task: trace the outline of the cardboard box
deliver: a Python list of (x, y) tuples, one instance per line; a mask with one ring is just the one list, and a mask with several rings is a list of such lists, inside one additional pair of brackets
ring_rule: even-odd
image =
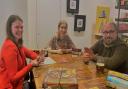
[(46, 88), (51, 89), (78, 89), (78, 85), (76, 77), (76, 70), (75, 69), (61, 68), (54, 68), (56, 69), (52, 69), (48, 70), (48, 73), (47, 73), (44, 81), (43, 84), (44, 89), (48, 89)]

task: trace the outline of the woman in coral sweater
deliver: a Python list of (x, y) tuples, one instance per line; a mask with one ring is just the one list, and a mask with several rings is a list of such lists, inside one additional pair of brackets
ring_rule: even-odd
[[(23, 32), (23, 21), (19, 16), (15, 15), (11, 15), (8, 19), (6, 27), (6, 31), (7, 37), (4, 42), (1, 50), (1, 55), (2, 59), (6, 62), (5, 63), (8, 73), (8, 77), (10, 78), (11, 84), (12, 84), (14, 89), (22, 89), (23, 87), (23, 83), (25, 75), (26, 75), (33, 66), (38, 66), (40, 61), (44, 59), (44, 56), (43, 55), (39, 56), (37, 56), (37, 54), (30, 50), (26, 48), (23, 44), (22, 36)], [(26, 57), (29, 58), (34, 59), (36, 60), (31, 60), (30, 64), (26, 65), (25, 63), (26, 61)]]

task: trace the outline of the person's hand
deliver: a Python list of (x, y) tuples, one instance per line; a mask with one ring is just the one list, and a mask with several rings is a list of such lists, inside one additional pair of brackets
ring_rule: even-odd
[(85, 57), (88, 57), (90, 59), (94, 59), (95, 54), (94, 54), (92, 50), (86, 47), (84, 49), (84, 53)]
[(31, 63), (33, 67), (35, 67), (39, 66), (39, 64), (38, 60), (31, 60), (31, 62), (29, 63)]
[(91, 59), (91, 55), (89, 53), (85, 52), (84, 52), (82, 56), (83, 57), (89, 59)]
[(44, 52), (44, 50), (41, 50), (38, 57), (35, 59), (37, 59), (39, 63), (44, 62), (45, 57)]
[(39, 56), (34, 60), (37, 60), (39, 63), (44, 62), (45, 57), (43, 56)]

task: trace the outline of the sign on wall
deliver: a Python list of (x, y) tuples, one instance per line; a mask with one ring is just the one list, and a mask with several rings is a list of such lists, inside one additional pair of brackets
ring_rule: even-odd
[(106, 6), (97, 6), (96, 15), (96, 33), (99, 34), (100, 33), (104, 23), (105, 23), (109, 22), (110, 18), (109, 19), (110, 13), (110, 8)]

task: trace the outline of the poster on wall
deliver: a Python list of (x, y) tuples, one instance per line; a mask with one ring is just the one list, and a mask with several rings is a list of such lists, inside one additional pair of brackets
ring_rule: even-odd
[(104, 6), (97, 6), (96, 15), (96, 34), (100, 34), (102, 29), (103, 25), (104, 24), (110, 21), (111, 21), (109, 15), (110, 17), (110, 7)]

